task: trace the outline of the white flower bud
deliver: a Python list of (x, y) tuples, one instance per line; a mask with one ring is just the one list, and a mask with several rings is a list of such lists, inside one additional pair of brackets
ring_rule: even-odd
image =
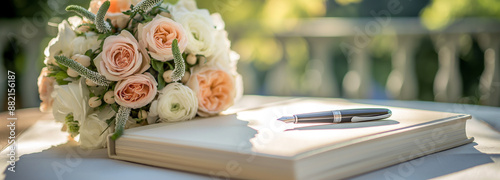
[(148, 114), (146, 110), (140, 110), (138, 114), (138, 118), (142, 120), (147, 118)]
[(76, 54), (71, 57), (71, 59), (72, 59), (79, 63), (85, 67), (91, 66), (90, 65), (91, 61), (90, 57), (86, 56), (87, 55)]
[(186, 58), (186, 62), (191, 65), (192, 65), (196, 64), (197, 60), (197, 58), (195, 54), (189, 54)]
[(181, 80), (182, 83), (185, 84), (186, 84), (190, 77), (190, 73), (186, 71), (184, 75)]
[(67, 71), (68, 76), (73, 77), (78, 77), (79, 75), (77, 72), (70, 68), (68, 68)]
[(115, 103), (114, 94), (114, 92), (112, 91), (107, 91), (104, 96), (103, 98), (104, 100), (107, 104), (111, 104)]
[(96, 86), (98, 85), (96, 84), (92, 81), (93, 80), (88, 79), (85, 79), (85, 83), (89, 86), (93, 86), (91, 87)]
[(91, 97), (88, 102), (90, 107), (93, 108), (95, 108), (101, 105), (102, 103), (102, 101), (98, 98), (100, 97)]
[(171, 76), (173, 72), (173, 70), (168, 70), (163, 73), (163, 77), (165, 81), (165, 82), (169, 83), (173, 81), (172, 80)]

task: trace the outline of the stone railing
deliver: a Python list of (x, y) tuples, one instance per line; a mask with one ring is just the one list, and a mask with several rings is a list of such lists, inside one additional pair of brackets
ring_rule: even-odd
[[(291, 30), (277, 34), (276, 37), (281, 40), (297, 37), (305, 38), (309, 44), (310, 58), (304, 77), (312, 79), (301, 85), (305, 89), (306, 95), (333, 97), (341, 97), (339, 90), (343, 89), (342, 97), (353, 98), (369, 98), (372, 90), (372, 61), (369, 55), (369, 44), (371, 39), (376, 36), (394, 36), (397, 45), (392, 54), (392, 71), (388, 78), (386, 88), (388, 94), (395, 99), (412, 100), (417, 99), (418, 87), (415, 64), (415, 50), (422, 36), (431, 36), (434, 42), (439, 61), (439, 68), (434, 81), (434, 92), (436, 101), (449, 102), (456, 102), (462, 95), (462, 89), (461, 74), (458, 65), (458, 36), (465, 34), (469, 34), (475, 37), (484, 51), (484, 61), (485, 67), (480, 79), (481, 103), (485, 105), (500, 106), (500, 21), (488, 19), (460, 19), (443, 30), (431, 31), (422, 26), (419, 18), (391, 18), (387, 19), (365, 18), (316, 18), (299, 20)], [(42, 59), (42, 41), (46, 36), (46, 25), (38, 25), (20, 20), (1, 20), (0, 33), (0, 54), (4, 54), (7, 46), (15, 45), (16, 54), (24, 53), (22, 72), (17, 73), (17, 94), (23, 107), (37, 107), (39, 102), (36, 83)], [(331, 50), (336, 46), (341, 46), (348, 59), (349, 67), (342, 84), (336, 80), (334, 71)], [(269, 73), (265, 80), (272, 83), (266, 83), (267, 89), (290, 89), (288, 81), (279, 79), (286, 78), (286, 71), (278, 68), (275, 73)], [(4, 59), (0, 55), (0, 81), (0, 94), (6, 94), (7, 76), (5, 64), (13, 63), (14, 59)], [(0, 110), (5, 108), (5, 96), (0, 96)], [(16, 43), (12, 44), (14, 38)]]
[[(431, 31), (422, 26), (419, 18), (316, 18), (299, 20), (292, 29), (275, 35), (280, 39), (299, 37), (307, 39), (311, 53), (310, 66), (307, 67), (305, 76), (308, 76), (307, 72), (319, 73), (321, 77), (321, 87), (311, 95), (339, 97), (339, 84), (335, 81), (332, 55), (331, 51), (338, 45), (348, 60), (348, 71), (343, 80), (342, 87), (344, 97), (353, 98), (368, 98), (372, 90), (372, 61), (369, 55), (369, 43), (374, 36), (393, 36), (397, 44), (392, 53), (392, 71), (387, 79), (386, 90), (392, 98), (406, 100), (416, 100), (418, 95), (418, 87), (415, 62), (415, 54), (416, 48), (423, 36), (430, 36), (434, 43), (435, 50), (438, 54), (439, 64), (438, 71), (434, 80), (434, 88), (435, 101), (448, 102), (457, 102), (462, 96), (462, 81), (459, 66), (458, 50), (460, 36), (466, 34), (476, 38), (484, 53), (484, 61), (485, 67), (480, 79), (481, 104), (496, 106), (500, 106), (500, 21), (491, 19), (461, 19), (441, 30)], [(315, 83), (314, 78), (309, 81)], [(466, 71), (461, 75), (467, 75)], [(317, 89), (317, 86), (310, 86)]]

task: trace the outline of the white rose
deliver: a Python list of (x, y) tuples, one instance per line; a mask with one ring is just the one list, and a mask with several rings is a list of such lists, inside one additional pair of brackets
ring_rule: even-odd
[(55, 63), (55, 61), (54, 56), (62, 54), (68, 57), (72, 56), (73, 51), (73, 47), (72, 49), (71, 43), (76, 37), (76, 35), (69, 23), (65, 20), (63, 22), (58, 25), (58, 33), (57, 37), (52, 39), (44, 51), (44, 55), (49, 58), (47, 58), (44, 63), (47, 64), (51, 64)]
[(110, 135), (110, 128), (107, 129), (101, 136), (101, 132), (102, 132), (106, 129), (108, 125), (107, 124), (104, 120), (99, 119), (95, 113), (93, 113), (88, 116), (86, 121), (82, 123), (79, 129), (80, 137), (79, 142), (80, 140), (80, 146), (85, 149), (93, 149), (102, 148), (106, 147), (106, 138), (109, 133)]
[(182, 25), (188, 37), (188, 44), (186, 48), (186, 52), (196, 54), (202, 55), (209, 56), (213, 53), (214, 49), (215, 41), (214, 37), (215, 31), (214, 24), (208, 10), (204, 9), (197, 9), (193, 11), (189, 11), (184, 8), (173, 9), (173, 7), (171, 12), (174, 20)]
[(72, 48), (73, 46), (73, 50), (72, 54), (84, 54), (87, 50), (92, 49), (94, 52), (98, 47), (99, 49), (102, 40), (98, 40), (98, 37), (96, 33), (92, 32), (87, 32), (86, 34), (85, 32), (85, 37), (83, 36), (76, 37), (71, 43)]
[(82, 122), (79, 129), (80, 137), (79, 141), (82, 148), (89, 149), (93, 149), (102, 148), (106, 147), (107, 137), (111, 132), (112, 128), (105, 129), (109, 126), (105, 121), (113, 116), (114, 116), (115, 112), (108, 106), (102, 110), (98, 113), (93, 113), (87, 116), (86, 121)]
[(197, 9), (198, 9), (197, 6), (196, 2), (193, 0), (181, 0), (176, 3), (178, 4), (173, 5), (172, 8), (177, 10), (182, 9), (189, 11), (193, 11)]
[(74, 120), (79, 122), (81, 125), (85, 120), (90, 110), (88, 103), (89, 95), (89, 91), (83, 77), (78, 81), (74, 81), (66, 85), (55, 86), (55, 89), (53, 94), (54, 98), (53, 107), (53, 114), (56, 121), (61, 122), (65, 122), (65, 117), (69, 114), (73, 112)]
[(235, 79), (235, 92), (236, 94), (234, 100), (236, 102), (242, 97), (244, 92), (242, 76), (239, 73), (235, 72), (232, 74)]
[(158, 98), (157, 102), (153, 108), (156, 108), (156, 112), (153, 111), (153, 114), (157, 112), (162, 122), (163, 121), (168, 122), (184, 121), (192, 119), (196, 114), (198, 105), (198, 101), (196, 96), (194, 92), (190, 88), (179, 83), (171, 83), (162, 89)]
[(200, 62), (200, 65), (205, 66), (205, 65), (212, 66), (217, 66), (223, 69), (228, 70), (232, 69), (230, 55), (231, 50), (230, 49), (230, 42), (227, 37), (227, 32), (224, 30), (219, 30), (215, 32), (215, 42), (217, 42), (214, 47), (214, 50), (211, 56), (206, 56), (207, 61), (204, 63)]
[(216, 30), (224, 30), (225, 28), (225, 24), (223, 20), (221, 15), (218, 13), (215, 13), (211, 14), (211, 17), (213, 21), (216, 28)]
[(67, 20), (71, 26), (73, 30), (76, 30), (80, 24), (81, 25), (83, 23), (83, 19), (81, 17), (77, 16), (71, 16), (73, 17), (69, 17)]

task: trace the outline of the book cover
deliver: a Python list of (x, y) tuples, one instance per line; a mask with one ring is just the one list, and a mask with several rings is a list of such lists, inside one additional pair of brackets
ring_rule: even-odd
[(108, 140), (109, 157), (116, 159), (204, 174), (215, 177), (273, 179), (304, 179), (345, 178), (419, 157), (428, 154), (458, 146), (472, 141), (465, 135), (465, 120), (470, 119), (470, 115), (388, 107), (394, 113), (390, 118), (382, 120), (352, 123), (324, 124), (287, 124), (275, 120), (280, 116), (300, 113), (339, 109), (381, 107), (370, 105), (353, 103), (338, 99), (309, 99), (297, 100), (265, 107), (246, 110), (210, 118), (200, 118), (185, 122), (157, 124), (126, 130), (123, 136), (116, 141)]

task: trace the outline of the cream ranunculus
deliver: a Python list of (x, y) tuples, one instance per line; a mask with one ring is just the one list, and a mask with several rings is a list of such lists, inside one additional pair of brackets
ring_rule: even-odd
[(73, 49), (71, 45), (72, 41), (76, 38), (76, 34), (75, 33), (68, 22), (65, 19), (63, 22), (58, 25), (58, 35), (50, 41), (48, 45), (45, 49), (43, 54), (47, 57), (44, 62), (46, 65), (49, 64), (55, 64), (55, 60), (54, 56), (61, 55), (65, 55), (63, 56), (70, 57), (73, 53)]
[(155, 97), (157, 93), (157, 83), (153, 76), (148, 73), (143, 74), (136, 74), (120, 81), (116, 85), (114, 91), (114, 96), (115, 100), (119, 105), (131, 108), (139, 108), (144, 106), (150, 103)]
[(162, 89), (158, 98), (156, 106), (151, 108), (156, 108), (156, 111), (159, 116), (161, 121), (168, 122), (184, 121), (192, 119), (197, 113), (198, 102), (197, 98), (195, 94), (189, 87), (185, 86), (180, 83), (171, 83)]
[(157, 60), (165, 62), (173, 59), (172, 48), (173, 39), (177, 39), (180, 52), (183, 53), (188, 43), (188, 42), (186, 33), (182, 25), (176, 22), (169, 18), (164, 17), (158, 14), (153, 20), (145, 24), (139, 24), (138, 29), (138, 36), (139, 42), (141, 46), (141, 49), (144, 53), (147, 50), (151, 57)]
[(214, 37), (215, 30), (213, 21), (208, 10), (202, 9), (188, 10), (187, 8), (174, 6), (171, 10), (172, 15), (175, 21), (180, 23), (184, 28), (187, 34), (188, 38), (188, 44), (185, 52), (201, 55), (209, 56), (213, 53), (214, 49), (214, 45), (216, 44)]
[(79, 134), (80, 132), (80, 139), (79, 139), (81, 147), (87, 149), (93, 149), (102, 148), (106, 147), (107, 141), (107, 137), (111, 132), (112, 128), (106, 129), (108, 125), (106, 122), (106, 120), (114, 116), (115, 114), (114, 110), (108, 106), (97, 113), (93, 113), (88, 115), (85, 121), (80, 123)]
[(104, 41), (103, 48), (102, 52), (94, 59), (94, 63), (96, 66), (98, 71), (103, 75), (109, 80), (116, 81), (123, 79), (132, 75), (142, 73), (149, 69), (150, 65), (150, 59), (147, 55), (143, 55), (139, 50), (139, 46), (138, 43), (131, 33), (125, 30), (123, 30), (119, 35), (107, 37)]
[(218, 13), (213, 13), (212, 15), (211, 13), (211, 17), (214, 23), (216, 30), (224, 30), (225, 28), (225, 23), (222, 18), (222, 16)]
[(56, 121), (61, 122), (65, 122), (65, 119), (68, 114), (73, 113), (74, 119), (80, 123), (84, 122), (88, 114), (91, 110), (88, 104), (89, 95), (89, 91), (85, 82), (84, 78), (80, 78), (80, 80), (72, 82), (66, 85), (55, 86), (55, 92), (52, 94), (55, 95), (53, 105), (53, 114)]
[(220, 68), (218, 67), (205, 66), (194, 68), (191, 76), (187, 84), (196, 94), (198, 101), (198, 114), (203, 117), (216, 115), (233, 105), (237, 95), (237, 90), (236, 85), (235, 76), (226, 70)]

